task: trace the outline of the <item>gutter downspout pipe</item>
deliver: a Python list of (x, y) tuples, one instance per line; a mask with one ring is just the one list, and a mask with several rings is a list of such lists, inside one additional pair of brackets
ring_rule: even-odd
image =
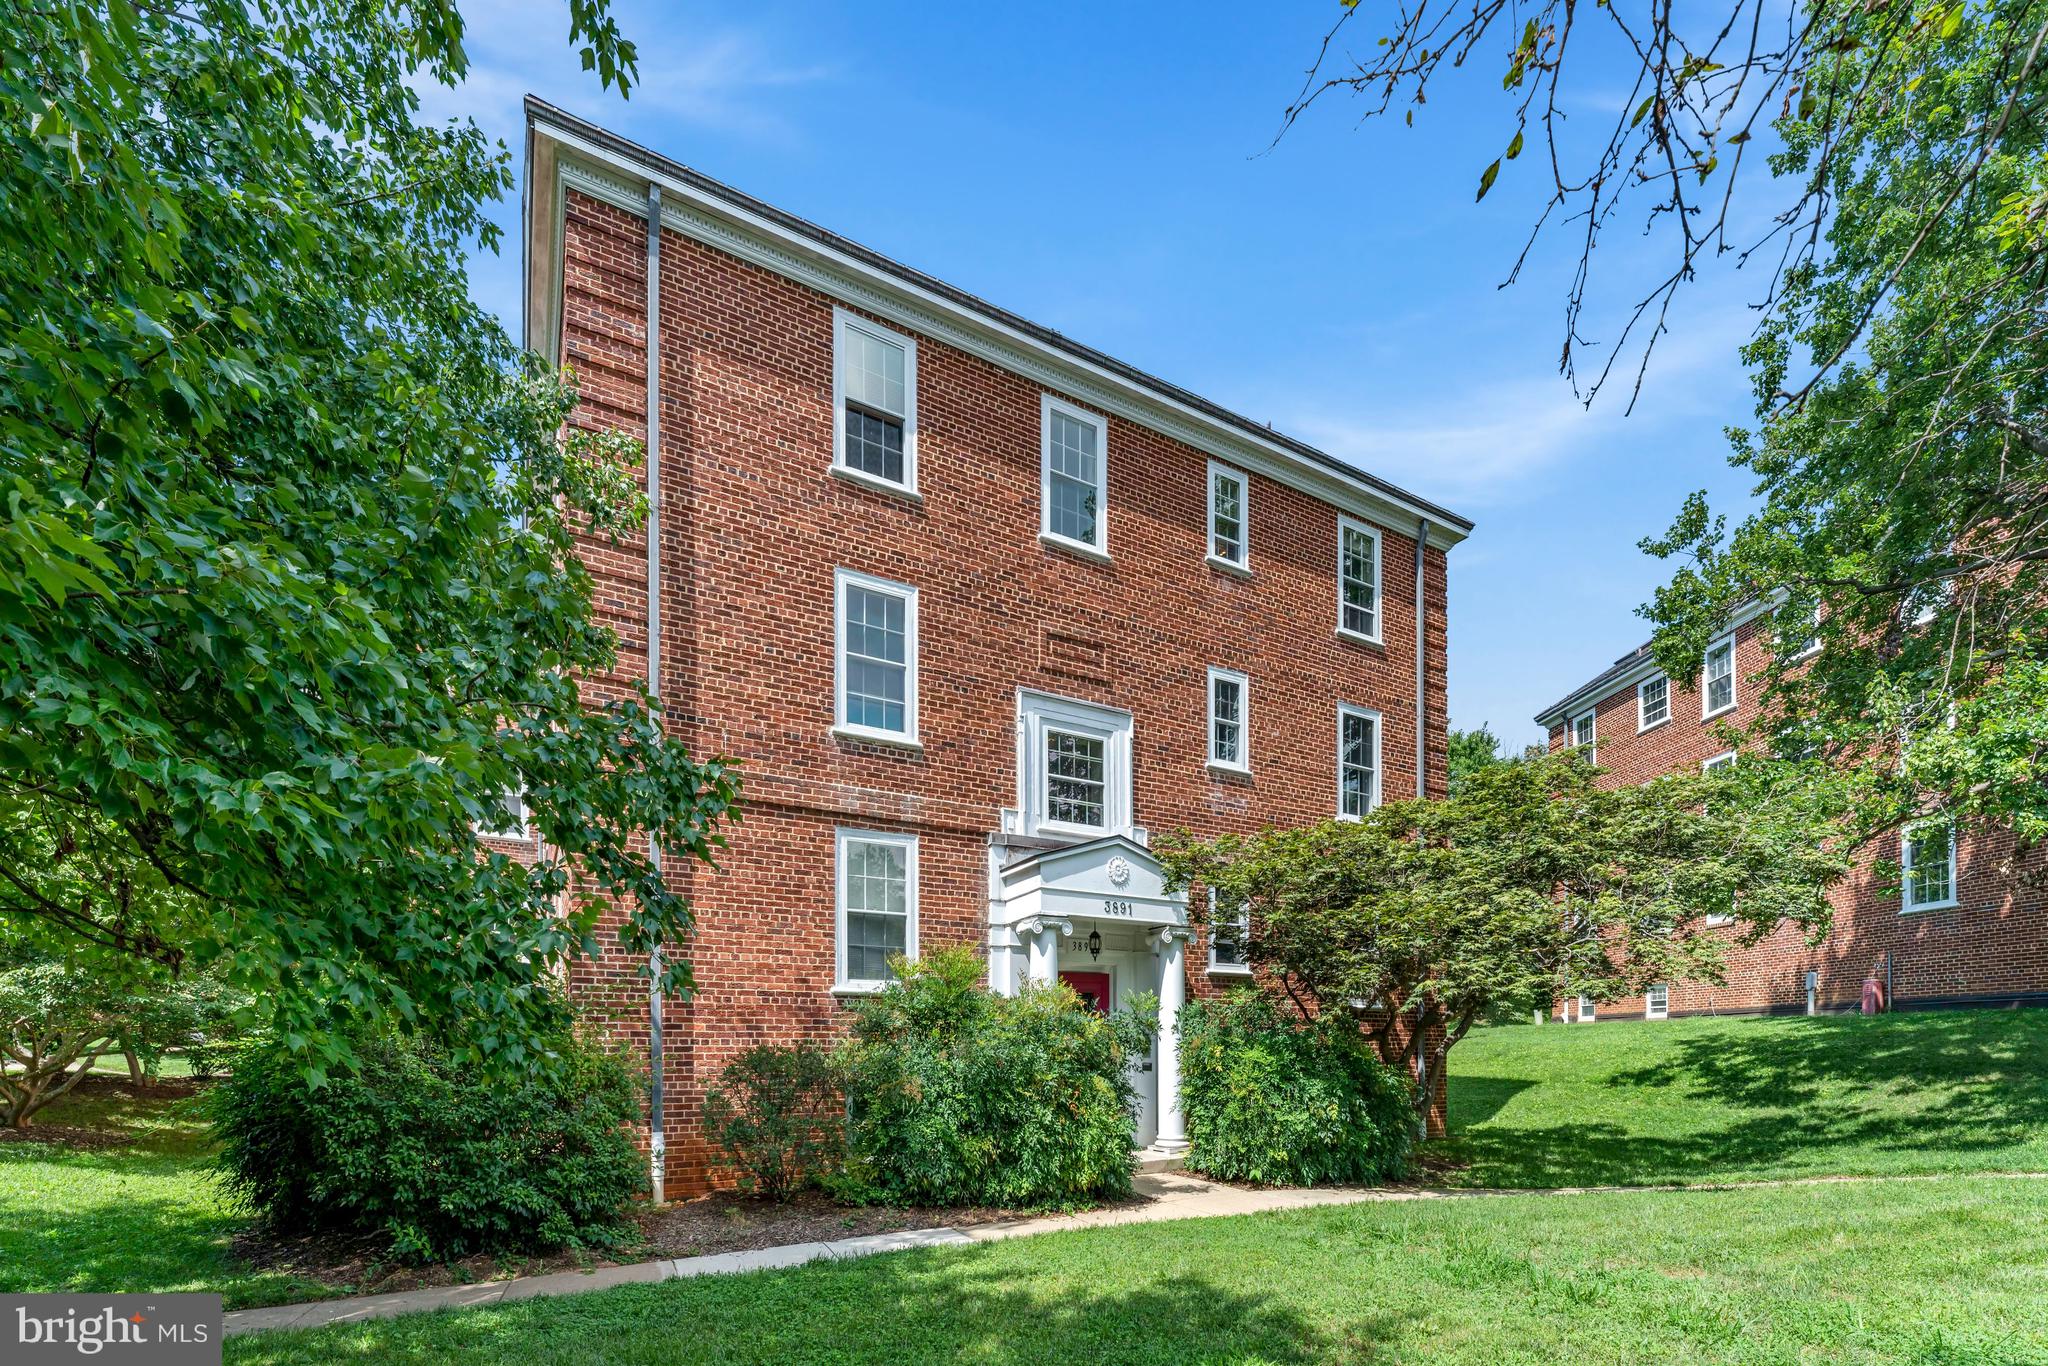
[[(652, 181), (648, 186), (646, 260), (646, 432), (645, 455), (647, 510), (647, 689), (658, 705), (661, 687), (661, 606), (660, 355), (660, 275), (661, 187)], [(650, 1194), (655, 1205), (665, 1202), (665, 1116), (662, 976), (665, 956), (658, 940), (649, 957), (650, 1165)], [(650, 861), (658, 877), (663, 873), (663, 851), (657, 838), (650, 834)]]
[(1425, 690), (1426, 686), (1426, 646), (1427, 628), (1424, 585), (1425, 549), (1428, 526), (1426, 518), (1418, 517), (1416, 526), (1414, 576), (1415, 582), (1416, 642), (1415, 672), (1416, 686), (1415, 704), (1416, 726), (1416, 794), (1418, 798), (1427, 798), (1427, 754)]

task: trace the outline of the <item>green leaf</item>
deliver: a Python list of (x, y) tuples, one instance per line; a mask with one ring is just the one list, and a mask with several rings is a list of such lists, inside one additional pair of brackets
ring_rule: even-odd
[(1497, 159), (1482, 172), (1475, 201), (1483, 199), (1492, 186), (1499, 173), (1501, 161)]

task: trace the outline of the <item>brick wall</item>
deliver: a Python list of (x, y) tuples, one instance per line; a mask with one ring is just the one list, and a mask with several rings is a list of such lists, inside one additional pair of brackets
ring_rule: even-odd
[[(2048, 904), (2038, 883), (2044, 851), (2020, 855), (2009, 835), (1995, 830), (1963, 833), (1958, 843), (1956, 908), (1904, 913), (1898, 888), (1879, 876), (1876, 862), (1900, 858), (1896, 835), (1880, 840), (1831, 896), (1833, 928), (1820, 944), (1808, 944), (1802, 932), (1782, 925), (1752, 945), (1740, 944), (1741, 925), (1707, 931), (1729, 936), (1725, 984), (1673, 983), (1668, 990), (1671, 1015), (1805, 1011), (1807, 971), (1817, 972), (1816, 1005), (1821, 1012), (1858, 1009), (1866, 977), (1889, 978), (1896, 1008), (1976, 1003), (2001, 1004), (2032, 995), (2048, 996)], [(1692, 768), (1730, 748), (1718, 724), (1749, 725), (1755, 721), (1762, 683), (1751, 680), (1767, 665), (1768, 615), (1736, 629), (1737, 709), (1704, 723), (1697, 692), (1671, 684), (1671, 721), (1638, 734), (1637, 688), (1631, 682), (1595, 702), (1597, 757), (1608, 786), (1640, 783), (1676, 768)], [(1639, 996), (1599, 1006), (1595, 1018), (1643, 1018), (1645, 1005)], [(1570, 740), (1564, 724), (1549, 729), (1549, 748), (1560, 749)]]
[[(1335, 508), (1259, 476), (1249, 476), (1249, 579), (1206, 566), (1206, 454), (1113, 415), (1107, 423), (1107, 565), (1039, 545), (1040, 386), (929, 337), (917, 336), (918, 500), (833, 478), (833, 303), (823, 294), (668, 230), (661, 241), (662, 695), (674, 741), (741, 762), (747, 811), (719, 871), (673, 868), (668, 876), (697, 903), (696, 999), (666, 1007), (669, 1191), (698, 1190), (713, 1177), (695, 1122), (706, 1082), (747, 1045), (832, 1036), (844, 1009), (834, 997), (834, 828), (841, 824), (918, 833), (921, 947), (986, 942), (988, 836), (1017, 802), (1014, 717), (1019, 686), (1126, 708), (1134, 714), (1133, 792), (1137, 824), (1209, 834), (1325, 819), (1335, 811), (1336, 706), (1343, 701), (1381, 712), (1381, 791), (1393, 798), (1415, 792), (1413, 527), (1382, 526), (1383, 647), (1336, 636)], [(571, 191), (566, 204), (562, 355), (583, 386), (576, 424), (645, 434), (645, 224), (631, 215)], [(834, 569), (862, 571), (919, 588), (920, 752), (834, 739)], [(621, 637), (619, 674), (589, 681), (593, 701), (645, 676), (646, 543), (587, 545), (603, 618)], [(1248, 674), (1251, 775), (1225, 779), (1205, 770), (1207, 670), (1212, 664)], [(1445, 554), (1430, 548), (1425, 557), (1428, 770), (1433, 794), (1443, 789), (1446, 713)], [(646, 986), (618, 956), (574, 969), (574, 989), (644, 1048)], [(1204, 941), (1189, 949), (1191, 995), (1212, 991)]]

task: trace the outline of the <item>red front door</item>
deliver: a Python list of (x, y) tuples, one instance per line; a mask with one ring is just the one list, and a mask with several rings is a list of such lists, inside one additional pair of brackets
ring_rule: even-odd
[(1059, 978), (1079, 995), (1087, 1006), (1102, 1014), (1109, 1014), (1111, 1007), (1111, 989), (1110, 974), (1100, 971), (1060, 971)]

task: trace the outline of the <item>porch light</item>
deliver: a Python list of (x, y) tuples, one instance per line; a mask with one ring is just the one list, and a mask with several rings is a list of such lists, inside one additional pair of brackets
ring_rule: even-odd
[(1103, 941), (1099, 930), (1092, 930), (1086, 942), (1092, 959), (1099, 959)]

